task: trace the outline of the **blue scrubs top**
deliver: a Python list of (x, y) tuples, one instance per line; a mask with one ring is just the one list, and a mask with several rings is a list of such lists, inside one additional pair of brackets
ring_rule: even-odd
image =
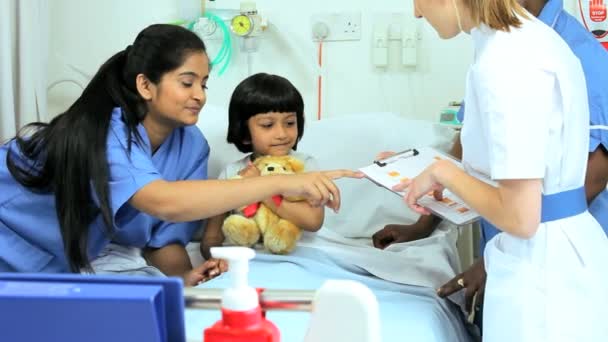
[[(537, 18), (550, 26), (561, 36), (580, 60), (586, 79), (588, 93), (591, 125), (608, 125), (608, 51), (585, 29), (581, 23), (563, 9), (563, 0), (549, 0)], [(608, 234), (608, 190), (603, 190), (589, 206), (589, 211), (601, 225), (604, 231)], [(589, 152), (593, 152), (601, 145), (608, 150), (608, 131), (596, 129), (590, 131), (590, 141)], [(482, 239), (480, 246), (482, 253), (486, 243), (500, 231), (482, 219)], [(464, 103), (457, 114), (459, 121), (464, 121)]]
[[(128, 130), (121, 118), (121, 111), (118, 107), (113, 111), (107, 139), (107, 155), (110, 172), (109, 183), (115, 233), (113, 241), (120, 244), (141, 247), (161, 247), (170, 243), (186, 244), (196, 229), (200, 228), (200, 221), (179, 223), (165, 222), (137, 210), (128, 204), (128, 200), (142, 187), (155, 180), (162, 179), (170, 181), (192, 179), (206, 179), (209, 153), (209, 147), (205, 138), (196, 126), (176, 128), (163, 144), (152, 155), (149, 139), (142, 124), (137, 127), (144, 143), (138, 142), (133, 136), (130, 155), (127, 149)], [(63, 245), (56, 213), (53, 194), (39, 194), (32, 192), (15, 181), (6, 167), (6, 156), (9, 150), (19, 158), (20, 154), (15, 143), (12, 141), (0, 147), (0, 219), (0, 272), (69, 272), (69, 266), (63, 250)], [(109, 241), (100, 215), (90, 226), (88, 253), (91, 259), (97, 256)]]

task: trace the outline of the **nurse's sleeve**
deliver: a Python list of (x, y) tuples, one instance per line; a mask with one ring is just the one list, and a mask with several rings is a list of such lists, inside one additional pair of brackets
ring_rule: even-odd
[[(592, 91), (589, 89), (589, 93), (590, 100), (589, 104), (590, 114), (590, 121), (591, 125), (597, 125), (608, 126), (608, 91), (602, 90), (603, 93), (592, 97)], [(590, 129), (590, 136), (589, 153), (593, 152), (601, 145), (606, 149), (608, 149), (608, 130), (604, 129)]]
[(485, 136), (489, 145), (489, 165), (492, 179), (541, 179), (545, 176), (546, 155), (549, 133), (549, 121), (554, 107), (556, 83), (554, 76), (541, 70), (518, 65), (495, 67), (491, 70), (479, 70), (475, 75), (481, 114), (482, 126), (484, 131), (480, 139)]
[[(191, 241), (195, 233), (201, 226), (202, 220), (174, 223), (161, 221), (157, 226), (153, 228), (152, 236), (148, 244), (149, 247), (160, 248), (169, 244), (177, 243), (185, 246)], [(210, 149), (205, 139), (203, 140), (202, 147), (196, 158), (193, 158), (194, 162), (190, 167), (185, 176), (182, 180), (206, 180), (208, 177), (208, 162)], [(200, 142), (195, 142), (192, 144), (200, 144)]]
[(130, 153), (125, 141), (113, 130), (110, 130), (108, 136), (107, 150), (106, 150), (110, 175), (109, 185), (111, 198), (110, 198), (114, 220), (116, 221), (117, 213), (139, 189), (151, 182), (162, 178), (161, 174), (153, 164), (147, 146), (133, 140)]

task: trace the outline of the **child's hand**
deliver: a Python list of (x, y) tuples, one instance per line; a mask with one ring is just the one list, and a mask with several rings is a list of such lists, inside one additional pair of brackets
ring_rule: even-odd
[(251, 163), (248, 163), (248, 164), (244, 169), (240, 170), (238, 174), (243, 178), (256, 177), (261, 175), (259, 170)]
[(200, 265), (187, 272), (183, 277), (185, 286), (195, 286), (201, 283), (212, 279), (218, 276), (222, 273), (228, 271), (228, 266), (225, 260), (219, 259), (209, 259)]

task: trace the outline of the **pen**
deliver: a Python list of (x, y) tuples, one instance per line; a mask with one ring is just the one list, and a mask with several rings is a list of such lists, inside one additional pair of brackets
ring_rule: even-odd
[(384, 159), (379, 160), (375, 160), (374, 163), (381, 167), (383, 167), (390, 163), (391, 163), (400, 159), (407, 158), (418, 155), (420, 153), (415, 149), (409, 149), (399, 152), (394, 155)]

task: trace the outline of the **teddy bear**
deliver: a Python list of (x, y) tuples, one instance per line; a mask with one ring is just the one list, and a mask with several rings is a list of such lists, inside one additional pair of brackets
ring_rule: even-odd
[[(293, 250), (301, 235), (301, 229), (291, 222), (280, 217), (263, 203), (259, 202), (238, 209), (237, 213), (229, 215), (223, 222), (222, 230), (228, 242), (236, 245), (251, 247), (261, 239), (266, 249), (275, 254), (287, 254)], [(263, 156), (256, 159), (253, 163), (260, 172), (261, 176), (280, 174), (291, 174), (303, 171), (304, 165), (301, 161), (291, 156)], [(278, 207), (283, 200), (292, 201), (304, 200), (300, 198), (283, 198), (278, 195), (272, 198)]]

